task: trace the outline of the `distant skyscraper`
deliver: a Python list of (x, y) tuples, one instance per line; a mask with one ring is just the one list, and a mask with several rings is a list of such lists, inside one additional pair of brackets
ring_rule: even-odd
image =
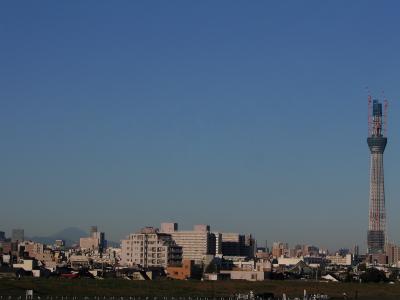
[(272, 254), (274, 258), (285, 257), (289, 256), (289, 245), (286, 243), (278, 242), (274, 242), (272, 246)]
[(12, 232), (12, 241), (17, 241), (21, 242), (24, 241), (24, 229), (13, 229)]
[(369, 225), (367, 238), (368, 250), (368, 254), (377, 254), (384, 253), (386, 237), (386, 220), (385, 203), (384, 180), (383, 155), (387, 142), (387, 138), (384, 136), (386, 124), (384, 124), (382, 110), (382, 104), (377, 100), (373, 100), (372, 107), (372, 116), (371, 113), (371, 98), (369, 98), (369, 134), (367, 141), (371, 153), (370, 160), (370, 184), (369, 207)]
[(107, 245), (107, 241), (105, 239), (105, 233), (103, 232), (99, 232), (97, 226), (91, 226), (90, 229), (90, 237), (80, 238), (80, 248), (83, 250), (97, 251), (101, 253), (105, 251)]
[(358, 257), (359, 255), (359, 247), (356, 243), (356, 245), (354, 245), (353, 252), (354, 257)]
[(5, 232), (1, 231), (0, 232), (0, 241), (4, 241), (5, 239)]

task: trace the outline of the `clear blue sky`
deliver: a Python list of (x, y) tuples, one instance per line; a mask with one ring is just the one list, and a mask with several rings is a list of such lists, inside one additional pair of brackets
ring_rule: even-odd
[(15, 227), (25, 228), (27, 235), (47, 235), (70, 225), (84, 228), (96, 223), (114, 241), (145, 225), (158, 225), (160, 221), (176, 220), (186, 229), (197, 223), (209, 223), (215, 230), (252, 233), (260, 240), (313, 243), (325, 247), (350, 247), (355, 243), (365, 246), (368, 216), (369, 151), (366, 143), (367, 127), (366, 85), (379, 97), (383, 88), (390, 102), (388, 147), (385, 154), (386, 190), (390, 239), (400, 243), (399, 194), (400, 152), (400, 88), (399, 84), (400, 22), (398, 16), (400, 4), (396, 1), (292, 1), (28, 1), (2, 1), (0, 5), (0, 119), (1, 155), (0, 188), (1, 214), (0, 228), (8, 232)]

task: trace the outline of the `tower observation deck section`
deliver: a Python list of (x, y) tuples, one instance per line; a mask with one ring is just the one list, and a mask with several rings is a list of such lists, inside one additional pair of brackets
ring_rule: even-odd
[(368, 254), (375, 254), (384, 253), (385, 249), (386, 233), (386, 218), (385, 203), (384, 180), (383, 155), (387, 142), (387, 137), (384, 136), (382, 109), (382, 104), (377, 100), (373, 100), (372, 107), (372, 113), (369, 134), (367, 141), (371, 153), (370, 160), (370, 182), (369, 205), (369, 225), (367, 238), (368, 250)]

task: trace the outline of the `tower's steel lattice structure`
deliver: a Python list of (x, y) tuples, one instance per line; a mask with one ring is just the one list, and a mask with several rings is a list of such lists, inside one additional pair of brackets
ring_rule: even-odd
[[(369, 132), (367, 142), (371, 153), (370, 160), (370, 183), (369, 206), (369, 228), (367, 237), (368, 249), (368, 253), (373, 254), (384, 253), (385, 249), (386, 235), (386, 218), (385, 203), (384, 180), (383, 155), (387, 142), (385, 123), (383, 119), (382, 108), (382, 104), (377, 100), (373, 100), (372, 107), (372, 113), (370, 108), (369, 111)], [(369, 97), (369, 108), (371, 105), (371, 100)], [(386, 109), (386, 102), (385, 104), (385, 111)]]

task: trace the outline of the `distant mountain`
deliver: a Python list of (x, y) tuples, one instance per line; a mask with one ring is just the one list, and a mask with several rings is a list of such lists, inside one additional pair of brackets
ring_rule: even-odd
[[(80, 238), (83, 237), (88, 237), (89, 235), (88, 233), (79, 228), (75, 227), (70, 227), (65, 229), (64, 229), (52, 235), (43, 237), (37, 236), (36, 236), (29, 238), (25, 238), (36, 242), (50, 245), (54, 244), (55, 240), (64, 240), (66, 244), (67, 248), (75, 244), (79, 244)], [(107, 241), (107, 245), (111, 247), (120, 247), (120, 243), (118, 242), (111, 241)]]
[(47, 244), (54, 244), (54, 241), (59, 239), (64, 240), (65, 240), (66, 246), (70, 246), (74, 244), (79, 244), (79, 241), (81, 237), (87, 237), (88, 233), (79, 228), (73, 227), (69, 227), (49, 236), (41, 237), (39, 236), (31, 237), (30, 240), (40, 243)]

